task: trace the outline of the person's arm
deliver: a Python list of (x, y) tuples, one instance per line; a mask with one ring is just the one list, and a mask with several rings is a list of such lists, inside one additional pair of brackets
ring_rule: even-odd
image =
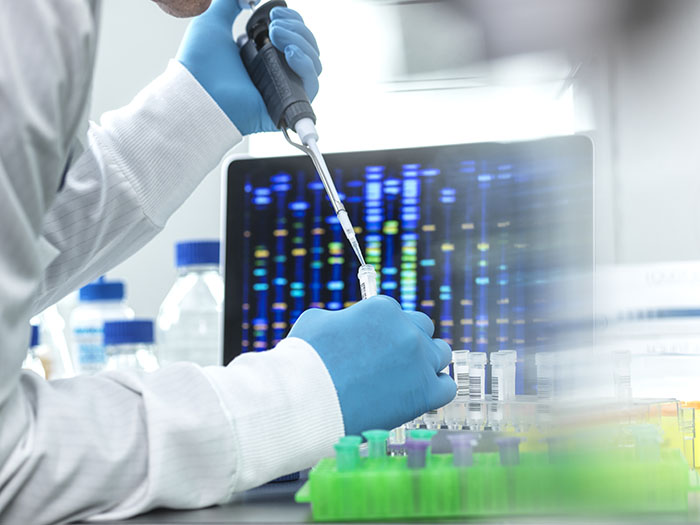
[(91, 123), (87, 137), (87, 149), (74, 161), (52, 206), (46, 216), (43, 228), (44, 237), (55, 251), (55, 257), (46, 270), (34, 308), (36, 313), (131, 256), (161, 231), (166, 222), (210, 171), (215, 168), (222, 156), (241, 139), (241, 134), (186, 68), (174, 59), (162, 75), (150, 84), (126, 107), (103, 114), (100, 124)]
[(184, 363), (149, 375), (115, 373), (50, 382), (19, 369), (27, 349), (30, 313), (134, 251), (153, 234), (239, 135), (211, 97), (183, 66), (176, 62), (129, 106), (107, 116), (89, 132), (88, 148), (75, 158), (74, 138), (89, 89), (94, 48), (95, 12), (91, 2), (8, 2), (0, 20), (0, 115), (0, 327), (0, 522), (41, 524), (86, 518), (127, 517), (154, 507), (194, 508), (227, 501), (233, 493), (312, 464), (344, 430), (334, 386), (320, 358), (306, 343), (289, 340), (269, 354), (248, 357), (227, 368), (204, 369)]
[[(244, 356), (229, 367), (203, 369), (192, 364), (178, 364), (152, 374), (108, 373), (47, 383), (31, 373), (19, 373), (20, 358), (25, 352), (31, 302), (25, 302), (21, 317), (3, 329), (17, 328), (19, 342), (12, 348), (3, 341), (2, 355), (16, 359), (12, 369), (0, 371), (6, 393), (0, 404), (0, 523), (47, 523), (85, 518), (108, 519), (129, 517), (155, 507), (196, 508), (225, 502), (235, 493), (313, 464), (318, 458), (332, 451), (331, 445), (343, 432), (343, 421), (334, 385), (319, 355), (301, 340), (287, 340), (271, 353)], [(108, 114), (101, 127), (91, 127), (89, 148), (76, 160), (47, 216), (44, 232), (58, 253), (49, 268), (41, 301), (49, 301), (87, 276), (117, 262), (157, 232), (172, 211), (226, 149), (237, 132), (226, 116), (183, 66), (172, 62), (168, 71), (124, 109)], [(21, 241), (35, 247), (25, 261), (38, 261), (46, 250), (35, 232)], [(13, 263), (15, 251), (2, 249), (0, 257)], [(22, 187), (22, 170), (7, 178)], [(18, 271), (1, 281), (9, 291)], [(2, 296), (3, 307), (15, 307), (9, 294)], [(6, 221), (8, 231), (17, 231), (14, 219)], [(32, 292), (42, 280), (38, 266)], [(175, 130), (188, 129), (192, 136)]]

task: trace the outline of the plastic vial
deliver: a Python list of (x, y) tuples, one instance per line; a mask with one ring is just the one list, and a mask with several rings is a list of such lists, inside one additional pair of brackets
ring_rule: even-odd
[[(444, 407), (440, 407), (434, 410), (430, 410), (423, 415), (423, 421), (427, 429), (440, 429), (444, 421)], [(449, 366), (440, 371), (443, 373), (449, 375)]]
[(537, 396), (539, 400), (551, 400), (553, 396), (554, 370), (554, 355), (551, 353), (541, 353), (543, 352), (535, 354), (537, 381), (536, 379)]
[(177, 243), (175, 256), (178, 278), (162, 303), (157, 319), (158, 349), (158, 356), (161, 366), (180, 361), (192, 361), (202, 366), (219, 365), (222, 361), (222, 309), (224, 294), (224, 285), (220, 272), (219, 260), (220, 245), (219, 241), (194, 241)]
[(153, 349), (154, 339), (154, 331), (153, 320), (123, 320), (121, 321), (107, 321), (104, 325), (104, 340), (107, 359), (105, 370), (139, 370), (149, 372), (158, 369), (158, 362)]
[(501, 465), (506, 466), (518, 465), (520, 463), (519, 446), (521, 439), (520, 437), (510, 436), (512, 437), (506, 437), (498, 438), (496, 442), (499, 448), (500, 459)]
[(377, 277), (376, 272), (373, 266), (368, 264), (366, 264), (359, 267), (358, 272), (358, 278), (360, 285), (362, 299), (366, 299), (377, 295)]
[(457, 385), (457, 392), (456, 397), (444, 408), (444, 415), (445, 423), (450, 430), (461, 430), (466, 423), (466, 409), (469, 396), (469, 363), (468, 358), (469, 354), (469, 350), (458, 350), (452, 352), (453, 377)]
[(511, 350), (504, 350), (491, 353), (490, 357), (491, 369), (491, 378), (492, 400), (497, 401), (506, 401), (512, 399), (515, 395), (515, 376), (517, 355), (515, 351)]
[(93, 373), (101, 370), (105, 367), (106, 359), (103, 338), (103, 326), (105, 321), (133, 319), (135, 312), (125, 304), (125, 284), (121, 281), (108, 281), (102, 278), (81, 288), (79, 292), (79, 303), (71, 313), (70, 322), (74, 362), (76, 373)]
[(32, 320), (32, 324), (37, 322), (39, 326), (40, 350), (36, 353), (41, 360), (45, 370), (47, 379), (58, 379), (71, 377), (75, 375), (73, 363), (65, 334), (66, 323), (57, 306), (53, 305), (42, 312)]
[(452, 353), (453, 370), (454, 376), (457, 386), (457, 392), (456, 399), (463, 401), (467, 401), (469, 398), (469, 355), (471, 353), (467, 350), (457, 350)]
[(614, 351), (612, 356), (613, 360), (613, 376), (615, 395), (617, 399), (625, 401), (631, 399), (632, 395), (631, 380), (631, 352), (622, 350), (624, 351)]
[(22, 364), (23, 369), (31, 370), (43, 378), (46, 378), (45, 370), (41, 361), (37, 354), (40, 345), (39, 332), (39, 327), (36, 325), (31, 325), (31, 330), (30, 343), (26, 357)]
[(461, 430), (466, 423), (466, 403), (455, 398), (444, 408), (444, 422), (448, 429), (453, 430)]
[(334, 446), (336, 453), (336, 467), (339, 472), (347, 472), (355, 470), (360, 467), (360, 458), (359, 447), (362, 440), (359, 436), (343, 436)]
[(452, 447), (453, 453), (453, 465), (456, 467), (467, 467), (473, 465), (473, 447), (478, 443), (473, 434), (462, 432), (451, 433), (446, 436)]
[(389, 432), (384, 430), (370, 430), (362, 433), (363, 437), (367, 440), (369, 447), (369, 458), (376, 459), (385, 458), (387, 455), (387, 440), (389, 436)]
[(425, 440), (415, 440), (409, 438), (406, 443), (407, 459), (407, 467), (410, 469), (420, 469), (425, 468), (426, 464), (427, 450), (430, 446), (430, 442)]
[(469, 397), (468, 424), (470, 428), (477, 429), (482, 426), (484, 417), (483, 408), (483, 402), (485, 398), (485, 368), (487, 360), (487, 355), (483, 352), (470, 352), (468, 357), (469, 365)]

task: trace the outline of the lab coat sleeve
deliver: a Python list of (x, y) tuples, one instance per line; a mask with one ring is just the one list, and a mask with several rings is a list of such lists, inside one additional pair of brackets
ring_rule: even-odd
[(208, 173), (215, 168), (224, 153), (242, 139), (240, 133), (188, 71), (178, 61), (171, 61), (164, 73), (137, 95), (129, 105), (103, 115), (100, 124), (91, 124), (87, 135), (88, 147), (74, 162), (67, 174), (63, 186), (45, 219), (43, 229), (44, 243), (55, 256), (45, 273), (33, 310), (37, 312), (126, 259), (161, 231), (170, 215), (181, 205)]
[[(0, 523), (37, 525), (89, 518), (94, 520), (126, 517), (160, 506), (192, 508), (228, 501), (234, 491), (266, 481), (279, 471), (304, 467), (326, 452), (342, 430), (342, 417), (330, 376), (316, 353), (299, 341), (287, 341), (269, 354), (245, 356), (224, 369), (202, 369), (192, 364), (179, 364), (150, 374), (112, 373), (48, 382), (20, 368), (29, 341), (29, 315), (130, 254), (161, 228), (168, 216), (236, 140), (236, 132), (188, 73), (176, 62), (132, 104), (103, 118), (101, 125), (92, 125), (86, 150), (71, 160), (72, 146), (91, 81), (97, 3), (86, 0), (59, 1), (23, 0), (4, 2), (0, 25), (0, 316)], [(263, 422), (282, 422), (274, 434), (268, 424), (254, 425), (253, 410)], [(69, 164), (63, 189), (57, 194), (62, 175)], [(268, 458), (279, 465), (260, 466)], [(301, 438), (305, 429), (315, 438)]]

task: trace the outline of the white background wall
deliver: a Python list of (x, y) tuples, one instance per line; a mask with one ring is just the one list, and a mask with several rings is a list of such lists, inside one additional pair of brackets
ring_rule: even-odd
[[(97, 58), (91, 117), (94, 121), (105, 111), (119, 107), (129, 102), (136, 93), (164, 70), (169, 60), (174, 57), (188, 22), (167, 16), (150, 0), (112, 0), (103, 2), (102, 25)], [(150, 244), (106, 275), (127, 280), (128, 301), (139, 316), (155, 317), (160, 303), (175, 279), (174, 258), (174, 244), (177, 240), (196, 238), (218, 238), (220, 234), (220, 178), (218, 169), (211, 173), (179, 211), (174, 214), (163, 231)]]

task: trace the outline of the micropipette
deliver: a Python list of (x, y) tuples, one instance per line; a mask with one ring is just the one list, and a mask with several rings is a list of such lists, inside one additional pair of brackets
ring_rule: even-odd
[[(254, 11), (246, 26), (246, 35), (238, 40), (242, 60), (253, 82), (261, 94), (270, 115), (277, 128), (282, 130), (286, 140), (311, 158), (325, 189), (341, 227), (361, 265), (366, 264), (348, 214), (338, 194), (329, 170), (317, 144), (319, 138), (315, 126), (316, 118), (300, 78), (288, 65), (283, 54), (274, 47), (269, 39), (270, 12), (274, 7), (287, 7), (285, 0), (271, 0)], [(300, 144), (295, 143), (289, 136), (287, 129), (294, 129), (300, 140)], [(239, 0), (241, 4), (246, 3), (252, 10), (257, 2), (253, 0)]]

